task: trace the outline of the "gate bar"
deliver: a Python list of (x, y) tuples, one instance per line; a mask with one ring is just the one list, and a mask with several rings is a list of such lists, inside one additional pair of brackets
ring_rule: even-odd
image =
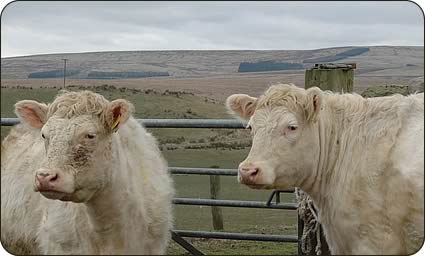
[(178, 234), (174, 231), (171, 231), (171, 235), (173, 240), (181, 246), (192, 255), (196, 256), (200, 256), (205, 255), (191, 244), (184, 239)]
[(241, 233), (219, 232), (193, 231), (181, 230), (174, 230), (177, 234), (183, 237), (207, 238), (221, 239), (240, 240), (260, 241), (281, 242), (298, 243), (298, 239), (297, 236), (285, 235), (279, 235), (247, 234)]
[(277, 189), (273, 191), (269, 197), (266, 203), (266, 205), (270, 205), (272, 201), (274, 196), (276, 196), (276, 204), (279, 204), (280, 202), (280, 193), (294, 193), (295, 191), (295, 189)]
[(238, 173), (237, 169), (228, 169), (208, 168), (197, 168), (177, 167), (169, 167), (170, 173), (173, 174), (188, 174), (209, 175), (213, 175), (232, 176), (236, 176), (239, 174)]
[[(147, 128), (228, 128), (233, 129), (238, 128), (242, 129), (245, 128), (245, 124), (238, 120), (234, 119), (135, 119), (140, 123)], [(12, 126), (20, 122), (18, 118), (1, 118), (1, 126)]]
[(260, 208), (277, 209), (296, 210), (298, 205), (299, 204), (293, 203), (283, 203), (277, 204), (273, 203), (267, 204), (267, 202), (255, 201), (230, 200), (203, 199), (183, 198), (174, 198), (173, 201), (174, 204), (189, 205), (217, 206), (229, 207), (252, 208)]

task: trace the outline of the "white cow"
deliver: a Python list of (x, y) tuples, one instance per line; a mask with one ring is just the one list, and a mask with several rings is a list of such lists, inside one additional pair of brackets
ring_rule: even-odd
[(253, 137), (252, 147), (247, 157), (239, 166), (238, 182), (257, 189), (286, 188), (299, 187), (310, 195), (319, 211), (319, 221), (322, 226), (332, 254), (412, 254), (421, 247), (424, 237), (424, 93), (405, 96), (399, 95), (366, 99), (356, 94), (337, 94), (322, 91), (315, 87), (307, 90), (291, 85), (273, 85), (259, 99), (243, 94), (230, 95), (225, 105), (238, 117), (247, 121)]
[(13, 128), (2, 144), (1, 159), (1, 238), (3, 245), (13, 253), (13, 247), (25, 245), (28, 253), (57, 254), (164, 254), (170, 239), (170, 231), (173, 222), (171, 201), (174, 194), (173, 182), (167, 171), (167, 165), (158, 148), (156, 140), (131, 116), (134, 108), (132, 104), (121, 98), (110, 102), (100, 95), (89, 91), (61, 93), (49, 106), (30, 100), (19, 101), (15, 106), (15, 111), (22, 123)]

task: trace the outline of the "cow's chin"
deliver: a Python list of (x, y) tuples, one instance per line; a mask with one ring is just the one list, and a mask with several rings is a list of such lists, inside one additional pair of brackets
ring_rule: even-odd
[(274, 179), (273, 177), (266, 177), (269, 179), (267, 179), (264, 177), (259, 177), (253, 181), (242, 180), (238, 175), (238, 181), (239, 183), (249, 187), (249, 188), (254, 189), (261, 190), (259, 189), (267, 190), (271, 189), (275, 189), (275, 187), (273, 183)]
[(55, 191), (40, 191), (40, 194), (47, 198), (48, 199), (56, 200), (60, 200), (68, 195), (70, 195), (69, 194), (61, 192)]
[(48, 199), (54, 200), (58, 200), (66, 202), (82, 203), (87, 201), (92, 197), (93, 193), (88, 193), (85, 191), (81, 190), (77, 190), (72, 193), (67, 193), (51, 190), (53, 191), (40, 191), (41, 194)]
[(249, 188), (254, 189), (263, 189), (267, 190), (269, 189), (273, 189), (275, 188), (273, 184), (268, 184), (254, 183), (244, 182), (240, 180), (239, 179), (239, 183), (249, 187)]

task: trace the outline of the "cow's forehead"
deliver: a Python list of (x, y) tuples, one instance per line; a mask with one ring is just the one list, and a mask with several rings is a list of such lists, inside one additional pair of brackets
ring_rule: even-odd
[(284, 85), (278, 85), (272, 86), (261, 96), (259, 98), (256, 105), (256, 111), (262, 109), (268, 109), (273, 112), (286, 111), (292, 112), (294, 115), (302, 114), (305, 97), (305, 90), (297, 87), (293, 85)]
[(261, 125), (266, 126), (270, 125), (273, 126), (277, 123), (281, 121), (286, 120), (290, 121), (294, 118), (296, 122), (296, 113), (295, 113), (291, 110), (285, 106), (271, 106), (267, 107), (258, 108), (250, 118), (248, 123), (251, 127), (255, 122), (256, 125), (263, 124)]
[(90, 115), (78, 115), (80, 116), (75, 116), (71, 118), (64, 118), (56, 116), (52, 116), (45, 125), (47, 130), (63, 130), (61, 131), (69, 130), (73, 130), (83, 128), (96, 128), (99, 126), (98, 121), (96, 118)]
[(274, 117), (273, 116), (272, 110), (273, 112), (273, 108), (268, 107), (264, 107), (264, 108), (257, 109), (251, 117), (249, 121), (250, 126), (251, 125), (255, 124), (256, 126), (260, 125), (262, 126), (266, 126), (271, 123), (271, 122)]

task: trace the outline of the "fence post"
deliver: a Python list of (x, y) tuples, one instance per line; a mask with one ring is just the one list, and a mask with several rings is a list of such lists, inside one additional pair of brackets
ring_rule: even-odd
[[(315, 64), (312, 68), (305, 71), (305, 89), (315, 86), (323, 90), (327, 90), (335, 92), (353, 92), (354, 69), (356, 68), (356, 63), (345, 63), (339, 64), (327, 63), (325, 64)], [(315, 224), (311, 222), (317, 221), (319, 220), (314, 220), (315, 213), (310, 212), (315, 211), (314, 207), (303, 207), (303, 209), (298, 208), (298, 213), (299, 217), (298, 224), (298, 235), (302, 237), (300, 243), (304, 242), (308, 244), (308, 249), (304, 253), (302, 249), (307, 247), (299, 244), (298, 251), (299, 255), (315, 255), (319, 254), (324, 255), (330, 255), (330, 252), (324, 236), (322, 227), (318, 224), (317, 229), (313, 232), (311, 229), (311, 224)], [(299, 205), (312, 205), (312, 199), (306, 194), (297, 198), (300, 200)], [(300, 218), (301, 215), (309, 219), (304, 219)], [(307, 228), (308, 222), (310, 226)], [(319, 241), (319, 246), (317, 246)]]
[(319, 87), (323, 90), (328, 90), (336, 92), (353, 92), (354, 69), (356, 68), (356, 63), (348, 63), (338, 64), (328, 63), (326, 64), (315, 64), (312, 68), (305, 71), (305, 89), (315, 86)]
[[(212, 217), (213, 227), (215, 231), (220, 231), (224, 229), (222, 210), (220, 207), (216, 206), (212, 206), (211, 209)], [(217, 199), (219, 198), (220, 190), (220, 176), (218, 175), (210, 175), (210, 198), (213, 199)], [(210, 168), (218, 168), (218, 166), (213, 166)]]

